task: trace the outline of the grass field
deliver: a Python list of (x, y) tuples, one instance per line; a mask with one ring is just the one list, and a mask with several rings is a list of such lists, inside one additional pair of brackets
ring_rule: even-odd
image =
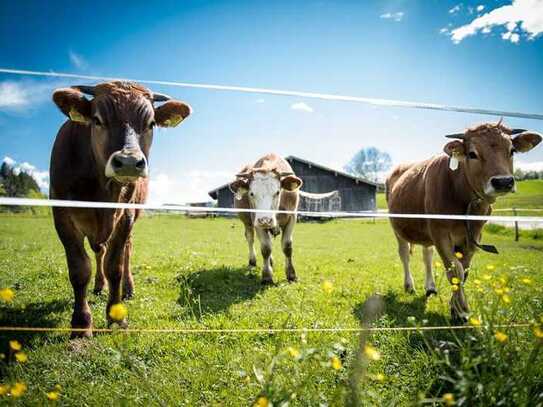
[[(420, 402), (439, 405), (453, 397), (459, 405), (524, 404), (543, 400), (541, 342), (532, 328), (500, 329), (507, 339), (500, 341), (495, 338), (496, 328), (477, 331), (379, 332), (367, 339), (380, 353), (366, 353), (361, 363), (369, 368), (359, 381), (352, 379), (358, 340), (356, 333), (160, 334), (99, 334), (89, 340), (70, 341), (65, 333), (0, 333), (0, 351), (7, 356), (0, 363), (0, 384), (24, 383), (29, 387), (19, 399), (0, 395), (0, 403), (47, 405), (47, 394), (60, 384), (59, 403), (66, 405), (251, 405), (261, 396), (275, 405), (345, 405), (353, 402), (353, 387), (364, 405), (412, 405)], [(294, 259), (300, 282), (293, 284), (286, 283), (278, 238), (274, 246), (277, 285), (266, 288), (259, 283), (259, 271), (247, 268), (247, 252), (241, 225), (236, 219), (188, 219), (178, 216), (144, 217), (135, 227), (135, 253), (132, 262), (136, 284), (136, 297), (127, 303), (130, 327), (151, 328), (359, 327), (364, 302), (371, 294), (380, 293), (386, 309), (375, 325), (380, 327), (448, 324), (448, 301), (451, 289), (439, 264), (436, 273), (439, 294), (426, 301), (423, 295), (423, 275), (420, 249), (416, 251), (412, 262), (418, 290), (416, 295), (404, 294), (402, 273), (390, 227), (386, 222), (339, 221), (326, 223), (299, 223), (295, 230)], [(72, 293), (67, 275), (64, 254), (49, 217), (17, 215), (0, 218), (0, 287), (10, 287), (16, 292), (12, 303), (0, 303), (0, 325), (68, 327), (72, 304)], [(491, 324), (536, 320), (543, 315), (543, 242), (526, 238), (515, 244), (509, 236), (486, 234), (485, 241), (497, 245), (503, 255), (477, 254), (466, 287), (474, 317)], [(104, 327), (105, 296), (90, 295), (95, 327)], [(15, 361), (7, 341), (18, 340), (29, 359), (25, 364)]]

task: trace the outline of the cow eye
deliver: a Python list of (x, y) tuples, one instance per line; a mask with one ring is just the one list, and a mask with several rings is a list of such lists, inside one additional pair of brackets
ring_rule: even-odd
[(156, 120), (155, 122), (154, 120), (150, 122), (148, 126), (148, 127), (151, 131), (156, 125)]
[(252, 192), (251, 192), (248, 194), (252, 197), (254, 197), (254, 193)]
[(102, 126), (102, 123), (98, 116), (94, 116), (93, 119), (93, 121), (94, 125), (98, 126)]
[(516, 151), (513, 147), (510, 152), (510, 156), (513, 156)]
[(478, 157), (476, 153), (472, 151), (470, 153), (469, 151), (468, 157), (471, 159), (477, 159)]
[(275, 194), (275, 196), (278, 196), (280, 193), (280, 191), (276, 191)]

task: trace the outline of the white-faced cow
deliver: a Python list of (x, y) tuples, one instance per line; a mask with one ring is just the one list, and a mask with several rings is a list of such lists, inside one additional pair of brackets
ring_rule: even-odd
[[(59, 131), (53, 147), (50, 166), (50, 197), (54, 199), (132, 203), (144, 203), (147, 195), (149, 166), (149, 154), (155, 125), (165, 127), (175, 127), (191, 113), (190, 107), (182, 102), (171, 100), (166, 96), (154, 93), (138, 84), (125, 82), (109, 82), (91, 86), (78, 86), (56, 90), (53, 94), (53, 101), (68, 118)], [(97, 269), (95, 291), (100, 292), (105, 285), (104, 274), (110, 289), (106, 312), (109, 325), (112, 321), (109, 315), (110, 308), (121, 301), (121, 297), (130, 297), (133, 293), (133, 281), (129, 265), (131, 250), (131, 230), (139, 214), (139, 210), (119, 209), (89, 209), (54, 207), (53, 211), (55, 227), (66, 252), (70, 280), (74, 291), (75, 301), (72, 319), (73, 336), (92, 336), (92, 318), (86, 295), (87, 287), (91, 277), (91, 264), (84, 248), (85, 237), (96, 254)], [(159, 108), (152, 105), (156, 102), (164, 102)], [(122, 320), (119, 325), (126, 326), (126, 320)], [(83, 94), (93, 96), (89, 101)]]
[[(387, 180), (387, 200), (390, 213), (423, 214), (489, 215), (497, 197), (515, 191), (515, 182), (513, 176), (513, 154), (526, 152), (538, 145), (542, 138), (539, 134), (519, 129), (510, 129), (500, 124), (485, 124), (467, 130), (463, 133), (447, 136), (456, 139), (445, 145), (443, 154), (421, 162), (397, 166)], [(465, 321), (469, 310), (463, 287), (471, 260), (477, 247), (487, 251), (497, 252), (494, 247), (478, 244), (485, 221), (466, 221), (458, 220), (391, 218), (391, 223), (399, 244), (399, 253), (404, 269), (404, 289), (409, 292), (414, 291), (414, 283), (409, 268), (409, 244), (419, 244), (423, 246), (423, 257), (426, 270), (426, 295), (437, 293), (432, 272), (432, 253), (435, 246), (446, 268), (449, 281), (456, 286), (451, 299), (451, 314), (454, 321)]]
[(292, 237), (296, 218), (296, 214), (277, 214), (268, 212), (273, 210), (296, 211), (299, 200), (299, 189), (302, 184), (301, 178), (296, 177), (289, 163), (282, 158), (272, 153), (261, 158), (253, 165), (247, 165), (236, 176), (236, 180), (229, 185), (235, 196), (235, 208), (250, 209), (256, 209), (258, 212), (248, 213), (239, 212), (239, 216), (245, 227), (245, 235), (249, 248), (249, 266), (256, 266), (256, 257), (254, 247), (254, 239), (255, 229), (261, 245), (261, 251), (264, 262), (262, 276), (262, 284), (273, 284), (272, 237), (282, 232), (282, 248), (286, 259), (285, 270), (288, 281), (293, 282), (297, 279), (292, 260)]

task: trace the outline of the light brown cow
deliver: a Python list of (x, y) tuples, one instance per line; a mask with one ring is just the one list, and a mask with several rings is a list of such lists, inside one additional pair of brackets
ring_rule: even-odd
[(249, 266), (256, 266), (256, 257), (254, 247), (254, 239), (255, 229), (261, 245), (261, 251), (264, 262), (262, 277), (262, 284), (273, 284), (272, 236), (276, 236), (282, 230), (282, 248), (286, 259), (285, 270), (288, 281), (293, 282), (297, 279), (292, 260), (292, 237), (296, 218), (296, 214), (276, 214), (267, 211), (278, 210), (294, 211), (298, 208), (299, 196), (299, 189), (302, 184), (302, 180), (296, 176), (288, 162), (282, 158), (272, 153), (261, 158), (253, 165), (247, 165), (236, 176), (236, 180), (229, 185), (235, 196), (235, 208), (249, 209), (255, 209), (263, 212), (245, 213), (238, 214), (245, 227), (245, 235), (249, 248)]
[[(390, 213), (423, 214), (489, 215), (497, 197), (514, 191), (515, 184), (513, 176), (513, 154), (527, 152), (539, 144), (542, 138), (539, 134), (518, 129), (512, 130), (500, 124), (485, 124), (466, 130), (465, 133), (448, 136), (457, 139), (445, 145), (443, 154), (418, 163), (401, 165), (395, 168), (387, 180), (387, 201)], [(456, 286), (451, 299), (451, 315), (455, 321), (466, 320), (469, 310), (463, 287), (471, 261), (480, 238), (485, 221), (473, 221), (467, 222), (459, 220), (390, 218), (399, 246), (399, 253), (404, 269), (404, 289), (409, 292), (414, 291), (414, 283), (409, 268), (409, 244), (419, 244), (423, 246), (423, 255), (426, 271), (426, 295), (436, 294), (436, 290), (432, 270), (432, 253), (435, 245), (446, 268), (449, 281)], [(493, 246), (485, 246), (486, 251), (491, 251)]]
[[(147, 195), (148, 177), (148, 162), (154, 126), (174, 127), (190, 114), (191, 108), (186, 104), (152, 92), (138, 84), (125, 82), (109, 82), (93, 86), (81, 86), (56, 90), (53, 95), (53, 101), (70, 120), (66, 121), (59, 131), (52, 151), (50, 169), (50, 197), (56, 199), (129, 203), (144, 203)], [(129, 266), (131, 250), (131, 230), (139, 214), (139, 210), (119, 209), (88, 209), (55, 207), (53, 211), (55, 226), (66, 253), (70, 279), (74, 292), (75, 300), (72, 320), (73, 336), (92, 336), (92, 318), (86, 295), (87, 287), (91, 277), (91, 265), (84, 246), (84, 238), (88, 239), (92, 250), (96, 253), (97, 269), (95, 291), (100, 292), (104, 285), (104, 273), (109, 285), (109, 297), (106, 309), (108, 324), (113, 322), (109, 314), (110, 307), (121, 302), (121, 280), (124, 284), (124, 298), (133, 295), (133, 281)], [(165, 102), (160, 107), (154, 107), (152, 102)], [(119, 321), (121, 326), (126, 326), (126, 320)], [(90, 100), (85, 97), (84, 93), (94, 97)]]

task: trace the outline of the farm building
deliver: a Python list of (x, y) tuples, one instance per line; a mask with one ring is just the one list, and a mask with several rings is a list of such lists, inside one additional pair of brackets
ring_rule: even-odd
[[(334, 212), (343, 211), (368, 211), (376, 209), (376, 195), (378, 184), (309, 161), (295, 156), (289, 156), (285, 159), (290, 163), (296, 175), (302, 179), (303, 183), (302, 190), (305, 193), (301, 196), (299, 208), (300, 211), (315, 211), (319, 212), (330, 211)], [(210, 197), (218, 201), (218, 207), (233, 208), (234, 196), (226, 183), (209, 192)]]

